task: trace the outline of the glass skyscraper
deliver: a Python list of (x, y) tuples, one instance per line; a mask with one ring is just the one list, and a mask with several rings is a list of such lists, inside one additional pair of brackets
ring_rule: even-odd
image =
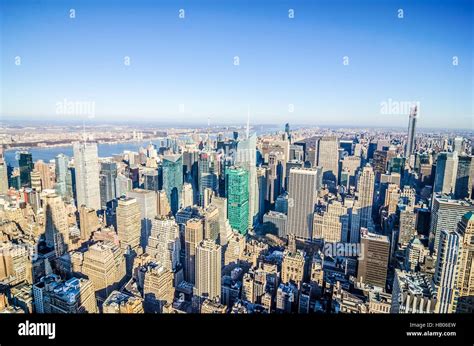
[(249, 207), (249, 183), (248, 172), (242, 168), (236, 167), (229, 167), (226, 171), (226, 194), (228, 201), (228, 217), (231, 227), (236, 230), (241, 234), (245, 235), (248, 229)]
[(180, 206), (181, 194), (183, 182), (183, 164), (182, 155), (174, 154), (176, 155), (167, 155), (163, 157), (163, 188), (167, 195), (171, 210), (174, 215), (178, 210)]

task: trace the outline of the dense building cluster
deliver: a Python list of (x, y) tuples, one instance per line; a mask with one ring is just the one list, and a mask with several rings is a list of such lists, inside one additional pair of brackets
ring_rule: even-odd
[(0, 154), (0, 312), (13, 313), (346, 313), (472, 313), (474, 309), (474, 220), (472, 147), (470, 137), (430, 132), (416, 134), (416, 112), (415, 108), (410, 115), (408, 133), (341, 129), (290, 130), (288, 123), (283, 132), (257, 135), (249, 131), (211, 134), (197, 132), (189, 137), (165, 136), (158, 142), (108, 157), (99, 157), (98, 144), (89, 138), (73, 143), (73, 158), (60, 153), (49, 162), (37, 160), (27, 151), (18, 152), (16, 165), (6, 163), (3, 150)]

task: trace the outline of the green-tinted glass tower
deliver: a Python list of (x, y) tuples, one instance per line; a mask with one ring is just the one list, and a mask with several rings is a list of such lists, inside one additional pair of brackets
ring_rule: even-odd
[(226, 194), (228, 201), (228, 216), (229, 222), (232, 228), (241, 234), (245, 235), (247, 232), (249, 224), (249, 183), (248, 172), (242, 168), (234, 167), (230, 167), (226, 169)]
[(183, 161), (181, 155), (165, 155), (163, 158), (162, 170), (163, 174), (163, 188), (167, 195), (171, 210), (174, 216), (180, 207), (181, 195), (183, 181)]

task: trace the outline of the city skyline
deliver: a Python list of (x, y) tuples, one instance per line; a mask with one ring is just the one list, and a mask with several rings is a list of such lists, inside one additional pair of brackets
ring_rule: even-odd
[[(472, 128), (472, 31), (469, 26), (472, 16), (472, 4), (468, 1), (437, 1), (438, 7), (428, 2), (401, 3), (366, 1), (355, 4), (347, 1), (279, 2), (267, 7), (263, 2), (229, 1), (184, 2), (179, 4), (171, 2), (123, 1), (111, 6), (84, 1), (76, 6), (57, 3), (16, 2), (3, 0), (1, 65), (2, 69), (2, 106), (0, 116), (7, 120), (30, 120), (81, 119), (87, 123), (127, 120), (205, 123), (209, 115), (213, 123), (245, 124), (248, 108), (252, 124), (283, 122), (289, 117), (296, 123), (326, 126), (406, 126), (409, 105), (419, 103), (418, 128)], [(93, 113), (76, 108), (71, 112), (57, 110), (65, 100), (93, 106)], [(240, 65), (234, 65), (236, 56)], [(70, 9), (75, 11), (72, 19)]]

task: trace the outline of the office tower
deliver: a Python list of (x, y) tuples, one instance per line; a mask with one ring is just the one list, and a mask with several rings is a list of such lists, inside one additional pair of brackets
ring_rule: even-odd
[(348, 174), (349, 179), (348, 181), (348, 185), (353, 186), (355, 186), (355, 180), (356, 174), (361, 165), (361, 158), (357, 156), (345, 156), (342, 160), (342, 166), (341, 168), (343, 172), (347, 172)]
[(204, 232), (202, 219), (191, 219), (186, 222), (185, 231), (185, 280), (190, 283), (194, 285), (195, 284), (196, 256), (197, 246), (203, 239)]
[(112, 243), (108, 242), (97, 242), (90, 246), (83, 252), (72, 252), (71, 257), (73, 272), (81, 273), (87, 276), (92, 283), (98, 299), (104, 300), (116, 289), (118, 289), (126, 274), (126, 264), (123, 252), (119, 247)]
[(181, 200), (181, 194), (183, 182), (183, 166), (182, 155), (165, 155), (163, 158), (163, 162), (162, 166), (163, 172), (163, 188), (167, 195), (171, 210), (173, 215), (175, 215), (180, 206)]
[(85, 241), (89, 240), (93, 232), (97, 231), (101, 226), (98, 218), (96, 210), (87, 207), (83, 205), (79, 207), (80, 235), (81, 240)]
[(422, 264), (424, 260), (425, 254), (425, 248), (421, 242), (417, 237), (413, 237), (407, 246), (405, 251), (404, 266), (406, 271), (418, 271), (420, 264)]
[(138, 205), (138, 208), (140, 212), (141, 226), (140, 244), (144, 247), (146, 246), (149, 235), (150, 236), (152, 225), (153, 220), (157, 215), (157, 195), (155, 191), (151, 191), (142, 189), (134, 189), (127, 192), (126, 195), (127, 197), (135, 199)]
[(274, 211), (270, 211), (263, 215), (263, 225), (268, 233), (274, 234), (280, 237), (285, 237), (287, 233), (286, 230), (287, 219), (287, 215)]
[(163, 190), (159, 190), (161, 191), (157, 191), (157, 215), (165, 217), (165, 216), (169, 216), (171, 212), (170, 203), (169, 205), (168, 197), (165, 191)]
[(204, 224), (204, 239), (211, 239), (217, 242), (219, 238), (220, 227), (219, 224), (219, 209), (214, 205), (209, 205), (202, 213)]
[(461, 237), (458, 267), (458, 279), (455, 287), (458, 292), (457, 312), (468, 313), (474, 313), (474, 268), (473, 264), (474, 252), (474, 212), (467, 212), (462, 218), (457, 227), (457, 231)]
[(45, 197), (45, 241), (47, 246), (53, 248), (55, 251), (56, 256), (62, 256), (67, 249), (69, 242), (69, 233), (68, 220), (65, 205), (60, 196), (55, 194), (50, 194)]
[(455, 137), (453, 141), (453, 152), (457, 152), (458, 155), (462, 155), (464, 153), (464, 149), (463, 145), (464, 139), (463, 137)]
[(388, 158), (388, 154), (387, 151), (383, 150), (377, 150), (374, 152), (373, 163), (373, 169), (378, 178), (387, 171)]
[(455, 187), (458, 162), (458, 156), (456, 152), (442, 152), (437, 155), (436, 169), (434, 183), (434, 192), (436, 193), (449, 194), (453, 192)]
[(31, 187), (31, 179), (30, 175), (34, 168), (32, 156), (32, 154), (25, 151), (23, 151), (18, 154), (19, 162), (20, 182), (20, 186), (23, 187)]
[(238, 233), (233, 232), (227, 243), (227, 247), (225, 251), (224, 265), (234, 264), (238, 264), (242, 258), (245, 250), (246, 241), (244, 236)]
[(451, 313), (455, 312), (457, 297), (456, 282), (458, 278), (458, 266), (460, 247), (461, 238), (457, 231), (451, 231), (443, 230), (440, 235), (438, 252), (437, 253), (436, 270), (433, 278), (433, 282), (437, 289), (437, 302), (435, 310), (436, 313)]
[(232, 228), (242, 234), (246, 235), (249, 225), (249, 190), (248, 186), (249, 182), (248, 173), (245, 169), (237, 167), (230, 167), (226, 169), (226, 194), (228, 202), (227, 205), (229, 210), (227, 210), (229, 222)]
[(462, 216), (471, 211), (474, 211), (474, 204), (469, 200), (455, 200), (445, 196), (439, 195), (434, 195), (432, 207), (430, 227), (430, 250), (434, 250), (435, 252), (438, 250), (440, 233), (444, 230), (452, 231), (456, 230), (457, 224), (461, 220)]
[(56, 193), (62, 196), (66, 200), (70, 199), (74, 196), (68, 194), (67, 182), (69, 171), (68, 167), (69, 163), (69, 159), (65, 154), (60, 154), (55, 157), (55, 171), (56, 183), (55, 187)]
[(34, 165), (34, 169), (38, 172), (40, 176), (42, 189), (52, 189), (53, 187), (53, 183), (50, 170), (48, 165), (41, 160), (38, 160)]
[(211, 204), (212, 205), (217, 207), (219, 216), (219, 245), (223, 246), (226, 245), (229, 237), (232, 232), (232, 229), (229, 222), (227, 213), (228, 209), (227, 203), (227, 199), (222, 197), (213, 197)]
[(331, 200), (326, 206), (326, 208), (315, 208), (317, 209), (314, 215), (313, 226), (313, 239), (322, 239), (325, 243), (346, 242), (350, 231), (349, 226), (350, 228), (350, 210), (337, 200)]
[(361, 236), (361, 245), (362, 255), (359, 257), (357, 281), (366, 284), (377, 286), (385, 289), (387, 275), (388, 263), (390, 251), (390, 244), (388, 237), (367, 232), (364, 232)]
[(9, 182), (8, 167), (3, 157), (0, 157), (0, 195), (6, 194), (9, 188)]
[(394, 284), (393, 283), (391, 313), (434, 313), (436, 302), (436, 292), (431, 283), (431, 278), (430, 274), (407, 272), (395, 269)]
[(283, 260), (281, 268), (281, 279), (282, 283), (286, 284), (291, 282), (295, 284), (299, 287), (304, 278), (305, 258), (305, 253), (300, 250), (292, 251), (286, 249), (283, 255)]
[(312, 239), (313, 216), (315, 203), (319, 187), (318, 184), (318, 171), (315, 169), (309, 169), (303, 168), (301, 169), (294, 169), (290, 170), (289, 185), (288, 210), (288, 222), (286, 230), (288, 234), (293, 234), (299, 238), (308, 239)]
[(372, 221), (372, 212), (374, 191), (375, 177), (373, 168), (369, 165), (366, 165), (359, 176), (357, 188), (358, 196), (358, 203), (360, 218), (360, 227), (368, 227)]
[(180, 247), (179, 228), (174, 218), (161, 217), (157, 216), (153, 221), (152, 226), (151, 233), (148, 240), (146, 251), (153, 259), (165, 268), (171, 271), (175, 271), (179, 265)]
[(30, 174), (30, 187), (35, 190), (39, 192), (43, 191), (42, 190), (41, 176), (39, 172), (35, 170), (32, 170)]
[(75, 142), (73, 145), (74, 156), (75, 174), (77, 201), (77, 206), (85, 205), (85, 206), (99, 210), (101, 207), (100, 192), (100, 181), (99, 174), (100, 168), (98, 160), (98, 151), (96, 143), (80, 142)]
[(268, 156), (267, 183), (266, 192), (267, 190), (266, 199), (270, 206), (274, 204), (277, 197), (281, 194), (283, 187), (283, 181), (285, 172), (286, 172), (284, 155), (278, 151), (276, 152), (270, 152)]
[(155, 169), (151, 169), (153, 170), (146, 170), (143, 174), (143, 181), (144, 189), (153, 191), (157, 191), (161, 188), (159, 172)]
[(334, 136), (323, 136), (317, 143), (317, 166), (322, 167), (322, 177), (323, 181), (327, 183), (328, 181), (337, 182), (339, 166), (339, 141), (338, 137)]
[(409, 119), (408, 132), (408, 136), (405, 148), (405, 156), (408, 157), (415, 152), (415, 132), (417, 117), (417, 113), (418, 111), (417, 106), (413, 106), (410, 111)]
[(406, 207), (402, 210), (400, 210), (399, 223), (399, 238), (398, 242), (401, 248), (405, 248), (409, 244), (413, 237), (417, 234), (416, 229), (416, 215), (417, 215), (411, 207)]
[(242, 186), (248, 190), (242, 193), (247, 194), (248, 204), (248, 228), (252, 228), (258, 221), (259, 206), (258, 201), (259, 201), (257, 181), (256, 160), (256, 133), (250, 135), (247, 128), (247, 138), (238, 141), (236, 155), (234, 164), (244, 169), (247, 173), (247, 177), (248, 181), (246, 186)]
[(297, 286), (291, 283), (286, 283), (288, 284), (281, 283), (277, 289), (276, 300), (276, 311), (280, 313), (291, 313), (295, 304), (297, 301), (298, 294), (298, 290)]
[(182, 194), (182, 207), (184, 208), (193, 206), (194, 202), (193, 204), (194, 193), (193, 191), (192, 184), (188, 183), (184, 183), (183, 185)]
[(199, 183), (199, 193), (200, 205), (203, 206), (205, 198), (204, 193), (205, 189), (210, 189), (213, 191), (217, 191), (218, 183), (218, 176), (217, 174), (219, 169), (217, 159), (213, 153), (209, 151), (205, 151), (200, 154), (198, 163), (199, 171), (198, 177)]
[(395, 214), (396, 210), (400, 197), (401, 191), (398, 185), (390, 183), (390, 185), (389, 183), (385, 192), (384, 205), (387, 209), (388, 214)]
[(144, 277), (143, 282), (143, 289), (145, 312), (158, 313), (162, 312), (164, 306), (173, 302), (175, 290), (174, 285), (174, 275), (171, 270), (156, 262), (151, 262), (140, 268), (140, 275)]
[(458, 162), (456, 178), (455, 182), (454, 195), (455, 199), (460, 199), (469, 198), (471, 192), (472, 182), (470, 176), (471, 170), (473, 169), (472, 164), (472, 156), (462, 155), (458, 157)]
[(122, 174), (118, 174), (115, 182), (116, 190), (116, 196), (117, 198), (126, 195), (128, 191), (132, 190), (132, 180)]
[(103, 313), (127, 314), (128, 313), (144, 313), (143, 305), (143, 301), (140, 297), (134, 296), (121, 292), (117, 291), (113, 291), (107, 298), (102, 305), (102, 309)]
[(117, 175), (117, 163), (109, 161), (105, 161), (100, 163), (100, 189), (101, 205), (102, 209), (107, 209), (107, 203), (117, 198), (116, 193), (116, 187), (115, 187)]
[(267, 202), (267, 195), (266, 191), (267, 185), (267, 167), (258, 167), (256, 172), (257, 176), (258, 199), (258, 223), (262, 222), (263, 216), (268, 210), (269, 206)]
[(66, 281), (61, 281), (57, 275), (52, 274), (42, 278), (39, 282), (33, 285), (33, 293), (35, 301), (35, 308), (37, 313), (67, 313), (71, 314), (78, 313), (97, 313), (98, 311), (94, 289), (92, 281), (84, 278), (72, 278)]
[(195, 276), (196, 284), (196, 295), (207, 298), (212, 300), (220, 297), (221, 293), (221, 246), (215, 243), (214, 241), (208, 239), (200, 242), (197, 248), (196, 259), (196, 272)]
[(118, 200), (118, 206), (116, 211), (117, 219), (117, 233), (119, 237), (121, 247), (124, 253), (128, 253), (130, 251), (138, 252), (140, 244), (141, 232), (141, 220), (140, 209), (136, 199), (127, 197), (123, 197)]
[(11, 242), (0, 243), (0, 281), (6, 283), (11, 286), (15, 285), (24, 281), (31, 283), (33, 282), (32, 273), (32, 259), (29, 253), (29, 246), (26, 244), (15, 244)]

